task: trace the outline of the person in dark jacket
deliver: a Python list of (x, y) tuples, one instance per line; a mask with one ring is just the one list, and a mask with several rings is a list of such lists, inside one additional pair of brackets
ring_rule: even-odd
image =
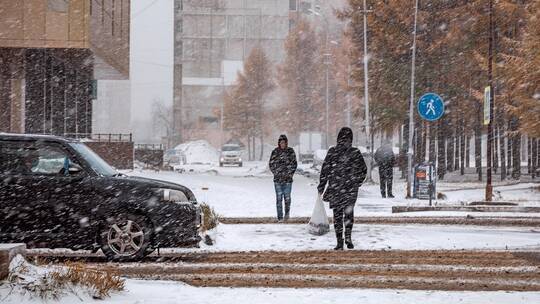
[(329, 202), (329, 206), (333, 211), (334, 221), (334, 225), (337, 241), (337, 246), (333, 249), (338, 250), (343, 250), (344, 241), (343, 236), (343, 226), (345, 226), (345, 240), (347, 248), (351, 249), (355, 248), (352, 242), (352, 232), (354, 217), (354, 206), (356, 202), (359, 188), (362, 184), (367, 174), (367, 168), (361, 153), (357, 148), (352, 147), (353, 133), (350, 128), (345, 127), (340, 130), (337, 139), (337, 145), (329, 149), (321, 170), (318, 192), (323, 195), (323, 200)]
[(380, 187), (381, 194), (383, 198), (389, 197), (390, 198), (394, 198), (392, 192), (393, 172), (393, 168), (395, 164), (395, 156), (392, 148), (388, 140), (385, 144), (378, 148), (374, 156), (376, 162), (379, 167)]
[[(280, 135), (278, 142), (278, 146), (272, 151), (269, 163), (269, 167), (274, 176), (274, 183), (276, 195), (277, 218), (279, 222), (289, 219), (291, 200), (291, 195), (293, 176), (297, 168), (297, 164), (296, 155), (294, 149), (288, 146), (288, 140), (286, 135)], [(283, 218), (283, 199), (285, 202), (285, 214)]]

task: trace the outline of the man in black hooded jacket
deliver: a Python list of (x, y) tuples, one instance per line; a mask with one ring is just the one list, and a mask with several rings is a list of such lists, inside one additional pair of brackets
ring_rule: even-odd
[(337, 241), (337, 246), (333, 249), (338, 250), (343, 250), (344, 241), (343, 236), (343, 226), (345, 226), (345, 241), (349, 250), (354, 248), (351, 237), (354, 218), (354, 206), (356, 202), (358, 194), (358, 188), (362, 185), (367, 173), (367, 168), (361, 153), (357, 148), (352, 147), (353, 133), (350, 128), (344, 127), (339, 132), (336, 146), (329, 149), (323, 164), (320, 176), (320, 182), (318, 186), (318, 192), (322, 195), (324, 191), (323, 201), (328, 201), (333, 212), (334, 218), (334, 225)]
[[(291, 200), (291, 195), (293, 176), (297, 168), (297, 164), (296, 155), (294, 149), (288, 146), (288, 140), (286, 135), (280, 135), (278, 142), (278, 146), (272, 152), (269, 163), (269, 167), (274, 176), (274, 183), (276, 195), (276, 202), (278, 222), (289, 219)], [(282, 201), (285, 200), (285, 215), (283, 219), (283, 210)]]

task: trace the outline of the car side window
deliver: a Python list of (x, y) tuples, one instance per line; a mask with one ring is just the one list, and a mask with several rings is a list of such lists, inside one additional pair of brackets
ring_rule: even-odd
[(58, 147), (52, 146), (42, 146), (37, 149), (37, 157), (33, 161), (33, 165), (31, 170), (33, 174), (44, 175), (73, 175), (73, 171), (71, 174), (69, 168), (73, 167), (75, 163), (72, 161), (66, 152)]
[(37, 154), (37, 150), (25, 143), (9, 142), (5, 142), (0, 145), (0, 173), (5, 174), (32, 174), (32, 169), (36, 164)]

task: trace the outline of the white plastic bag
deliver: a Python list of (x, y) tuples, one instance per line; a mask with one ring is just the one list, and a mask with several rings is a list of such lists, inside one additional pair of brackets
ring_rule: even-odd
[(309, 233), (315, 235), (323, 235), (329, 232), (330, 228), (328, 219), (323, 203), (321, 195), (318, 195), (317, 201), (316, 201), (312, 215), (309, 224)]

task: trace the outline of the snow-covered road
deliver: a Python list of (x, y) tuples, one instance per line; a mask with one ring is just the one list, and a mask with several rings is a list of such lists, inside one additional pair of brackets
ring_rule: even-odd
[[(241, 168), (235, 167), (226, 167), (222, 168), (206, 165), (194, 165), (187, 167), (188, 173), (144, 171), (138, 170), (124, 172), (130, 175), (166, 180), (187, 186), (193, 190), (198, 200), (208, 202), (223, 217), (272, 217), (276, 215), (275, 204), (275, 195), (272, 177), (266, 170), (266, 162), (250, 162)], [(366, 215), (390, 215), (392, 205), (426, 205), (427, 201), (405, 199), (405, 183), (399, 179), (394, 185), (395, 199), (381, 199), (378, 184), (367, 184), (361, 186), (355, 212), (357, 216)], [(291, 217), (310, 216), (317, 196), (317, 180), (296, 174), (292, 189), (292, 198)], [(468, 202), (483, 199), (484, 195), (483, 185), (476, 183), (459, 184), (453, 183), (440, 183), (437, 191), (442, 191), (448, 198), (443, 203), (453, 203)], [(525, 183), (513, 185), (495, 187), (495, 191), (499, 191), (503, 199), (515, 201), (527, 201), (527, 205), (540, 205), (540, 192), (531, 189), (538, 184)], [(438, 212), (439, 215), (457, 215), (464, 216), (463, 212), (456, 213), (448, 212)], [(421, 212), (408, 215), (430, 215)], [(529, 216), (535, 216), (535, 214), (520, 214)], [(479, 212), (479, 216), (489, 214)], [(519, 214), (505, 214), (515, 216)]]

